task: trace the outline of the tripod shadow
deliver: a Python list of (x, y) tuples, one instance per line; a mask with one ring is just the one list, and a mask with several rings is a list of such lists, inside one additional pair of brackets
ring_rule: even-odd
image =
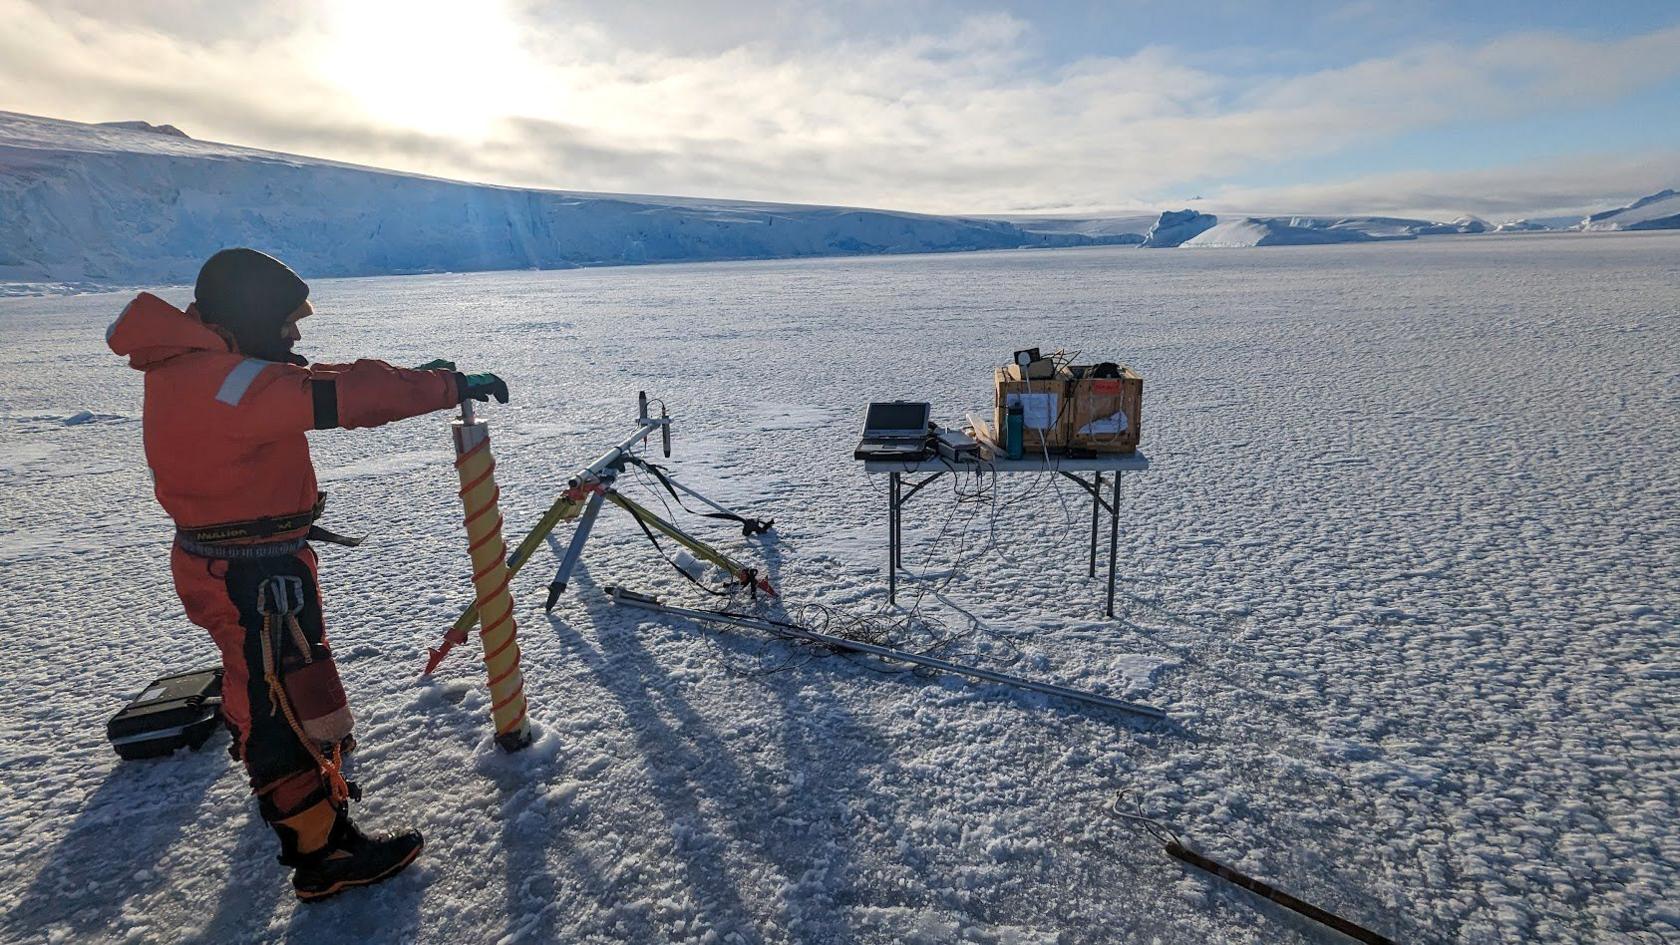
[[(20, 941), (36, 938), (48, 927), (66, 928), (70, 941), (90, 941), (109, 933), (121, 915), (126, 898), (110, 885), (119, 873), (123, 880), (154, 869), (197, 815), (213, 784), (229, 772), (230, 762), (224, 750), (225, 735), (219, 733), (198, 752), (180, 752), (165, 758), (117, 763), (84, 803), (60, 842), (39, 852), (40, 870), (4, 918), (5, 940)], [(152, 874), (155, 882), (167, 883), (167, 875)]]
[[(611, 605), (581, 566), (574, 586), (598, 634), (594, 645), (559, 617), (549, 618), (555, 634), (620, 706), (645, 765), (652, 797), (672, 830), (671, 857), (679, 863), (701, 911), (700, 922), (726, 941), (732, 932), (743, 944), (765, 941), (764, 922), (781, 920), (750, 904), (772, 895), (773, 888), (744, 889), (724, 865), (732, 848), (764, 858), (784, 877), (788, 897), (811, 901), (788, 905), (800, 919), (800, 936), (813, 941), (846, 941), (853, 936), (838, 905), (870, 898), (857, 889), (851, 847), (855, 841), (848, 798), (867, 798), (871, 792), (859, 773), (891, 765), (882, 738), (829, 697), (810, 698), (790, 676), (788, 684), (764, 687), (765, 711), (752, 711), (728, 737), (682, 696), (683, 681), (674, 679), (642, 642), (635, 620)], [(785, 759), (782, 766), (746, 759), (732, 746), (762, 744), (767, 737), (778, 738)], [(632, 940), (663, 938), (664, 930), (641, 928), (627, 935)], [(806, 779), (823, 779), (821, 791), (805, 790)]]

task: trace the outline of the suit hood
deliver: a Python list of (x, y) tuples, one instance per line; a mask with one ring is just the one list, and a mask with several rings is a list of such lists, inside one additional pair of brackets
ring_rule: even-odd
[(146, 371), (180, 355), (201, 351), (223, 353), (236, 352), (236, 346), (225, 334), (203, 322), (191, 306), (184, 312), (151, 293), (140, 293), (128, 305), (107, 330), (107, 343), (114, 353), (128, 358), (131, 368)]

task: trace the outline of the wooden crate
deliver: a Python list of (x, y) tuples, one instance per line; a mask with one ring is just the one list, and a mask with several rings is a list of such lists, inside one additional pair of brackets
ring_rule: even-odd
[(1142, 377), (1127, 367), (1121, 367), (1119, 378), (1073, 378), (1068, 381), (1068, 398), (1065, 441), (1070, 449), (1101, 453), (1133, 453), (1139, 445), (1141, 432)]
[(1012, 398), (1018, 397), (1023, 400), (1025, 424), (1024, 451), (1029, 454), (1043, 450), (1059, 451), (1067, 447), (1067, 402), (1068, 378), (1062, 376), (1049, 379), (1021, 380), (1018, 366), (996, 368), (994, 375), (994, 404), (993, 427), (1000, 446), (1007, 433), (1007, 408)]

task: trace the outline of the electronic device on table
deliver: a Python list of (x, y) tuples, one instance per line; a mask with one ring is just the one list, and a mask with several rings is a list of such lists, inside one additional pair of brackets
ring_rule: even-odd
[(917, 460), (925, 458), (929, 454), (931, 404), (924, 402), (893, 401), (871, 403), (868, 408), (861, 440), (854, 453), (854, 458), (860, 460)]
[(1037, 347), (1015, 351), (1012, 357), (1012, 363), (1017, 372), (1017, 379), (1026, 380), (1046, 380), (1054, 377), (1057, 369), (1055, 358), (1043, 356)]
[(975, 438), (960, 430), (940, 427), (935, 430), (935, 447), (939, 457), (954, 463), (979, 461), (980, 456), (980, 444)]

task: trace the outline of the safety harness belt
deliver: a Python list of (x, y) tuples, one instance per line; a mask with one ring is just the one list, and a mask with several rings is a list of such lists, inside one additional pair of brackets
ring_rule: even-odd
[[(269, 517), (190, 528), (177, 528), (177, 542), (190, 553), (213, 557), (229, 556), (230, 552), (242, 551), (276, 553), (277, 546), (294, 544), (300, 548), (305, 541), (321, 541), (351, 547), (359, 546), (365, 538), (344, 536), (313, 524), (323, 515), (326, 498), (325, 492), (318, 492), (316, 501), (310, 509), (289, 515)], [(261, 543), (263, 539), (308, 528), (307, 534), (285, 541), (272, 543)]]

